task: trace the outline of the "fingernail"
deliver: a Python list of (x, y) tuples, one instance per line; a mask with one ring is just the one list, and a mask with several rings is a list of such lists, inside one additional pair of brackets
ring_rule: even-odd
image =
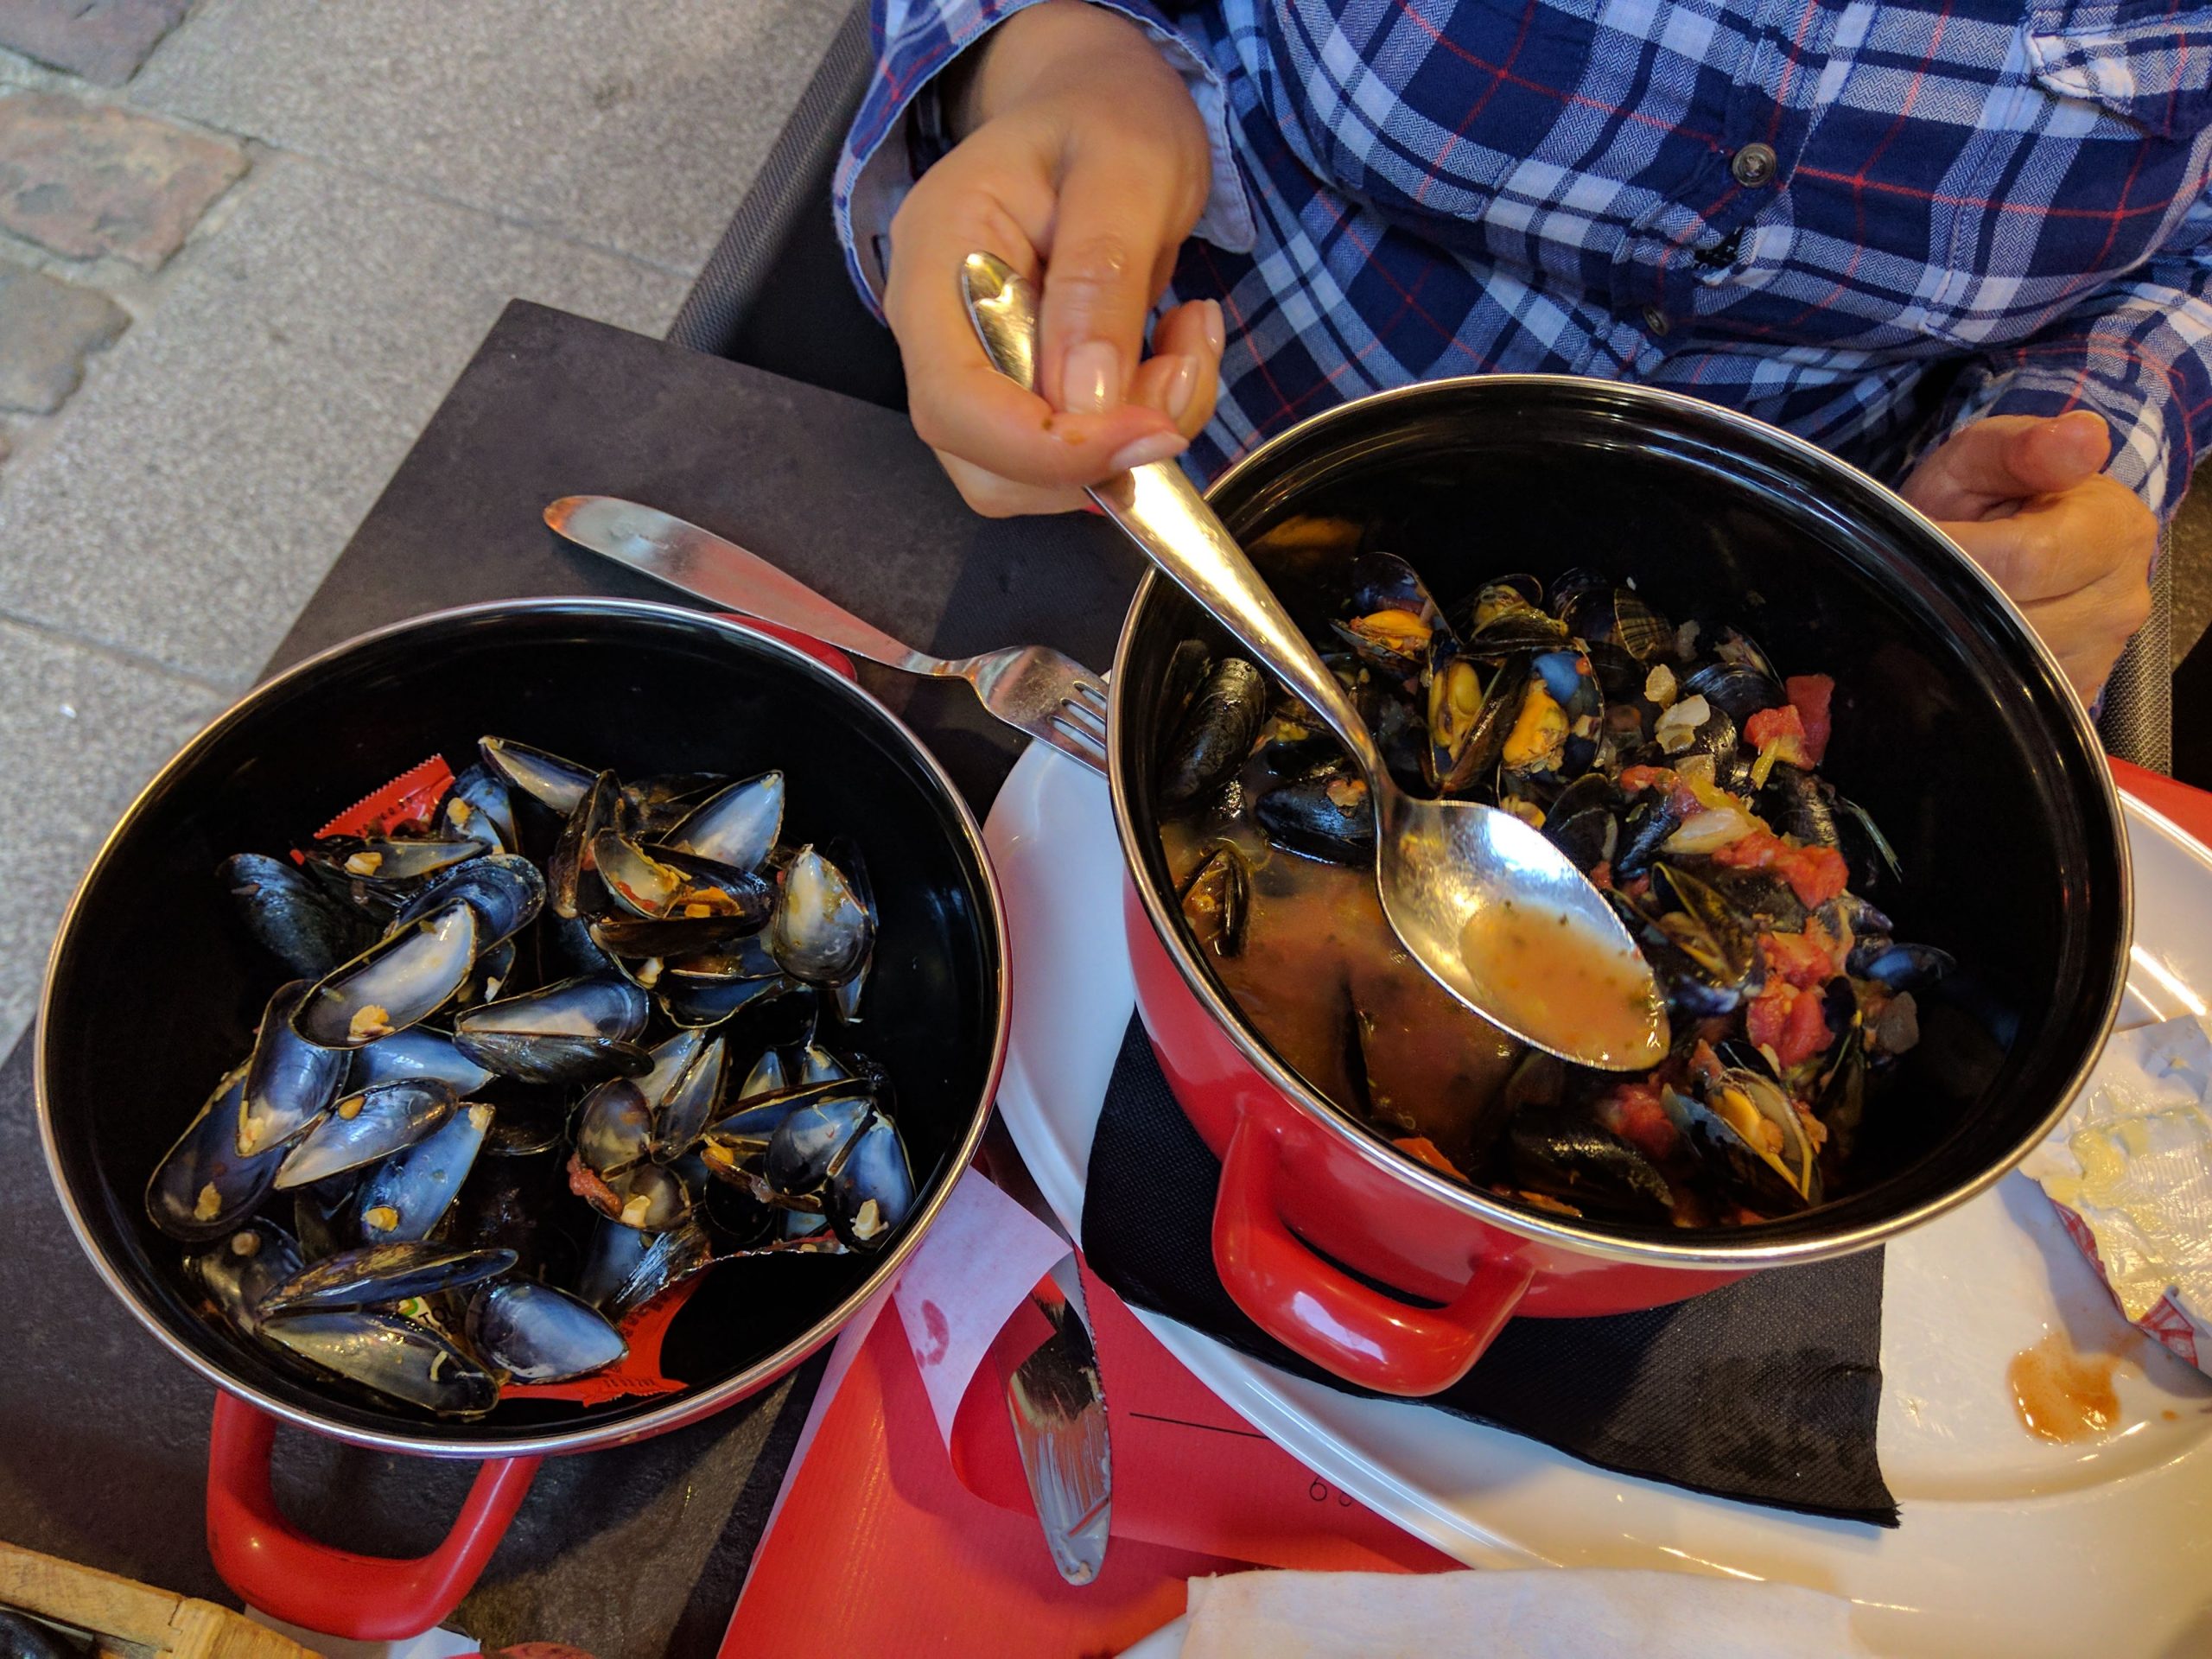
[(1190, 404), (1198, 377), (1198, 365), (1194, 359), (1187, 355), (1179, 355), (1165, 388), (1164, 408), (1170, 419), (1179, 422)]
[(1218, 301), (1206, 300), (1203, 304), (1205, 337), (1211, 350), (1217, 358), (1225, 348), (1225, 331), (1223, 309)]
[(1110, 472), (1125, 472), (1143, 465), (1168, 459), (1180, 453), (1187, 444), (1179, 433), (1154, 433), (1132, 442), (1114, 455), (1108, 463)]
[(1112, 342), (1093, 340), (1081, 342), (1068, 352), (1063, 372), (1064, 404), (1071, 413), (1102, 414), (1121, 400), (1122, 385), (1118, 353)]

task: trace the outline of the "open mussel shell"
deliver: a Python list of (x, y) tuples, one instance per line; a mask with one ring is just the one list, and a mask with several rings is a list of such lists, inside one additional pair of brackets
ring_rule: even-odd
[(291, 1211), (295, 1233), (304, 1261), (315, 1261), (360, 1244), (356, 1200), (359, 1184), (359, 1172), (350, 1172), (294, 1190)]
[(516, 1264), (513, 1251), (464, 1249), (424, 1241), (397, 1241), (366, 1245), (312, 1262), (269, 1291), (262, 1304), (264, 1317), (283, 1312), (385, 1306), (465, 1289), (505, 1274)]
[(359, 1190), (358, 1211), (361, 1236), (371, 1243), (425, 1239), (444, 1217), (478, 1157), (495, 1112), (490, 1103), (463, 1103), (446, 1123), (412, 1145), (378, 1163), (365, 1177)]
[(575, 978), (464, 1011), (454, 1021), (454, 1040), (462, 1055), (499, 1074), (526, 1083), (546, 1084), (593, 1082), (616, 1076), (638, 1075), (650, 1069), (651, 1060), (636, 1042), (650, 1019), (652, 1004), (644, 992), (616, 974)]
[(1615, 785), (1601, 772), (1591, 772), (1570, 783), (1554, 801), (1543, 823), (1543, 833), (1586, 874), (1600, 864), (1612, 860), (1619, 849), (1624, 799)]
[(454, 1116), (459, 1099), (451, 1086), (432, 1078), (401, 1079), (346, 1096), (284, 1154), (273, 1182), (280, 1190), (300, 1187), (365, 1166), (416, 1144), (447, 1122)]
[(268, 1292), (307, 1265), (298, 1243), (281, 1228), (268, 1220), (256, 1218), (228, 1236), (188, 1253), (184, 1262), (188, 1275), (232, 1325), (243, 1333), (252, 1335), (257, 1330), (261, 1305)]
[(648, 1162), (604, 1177), (589, 1167), (580, 1152), (570, 1159), (569, 1171), (571, 1191), (606, 1217), (645, 1231), (660, 1233), (682, 1225), (690, 1217), (694, 1200), (683, 1178), (665, 1166)]
[(324, 1047), (356, 1049), (418, 1023), (450, 1001), (468, 979), (478, 952), (480, 924), (472, 906), (457, 903), (389, 937), (325, 977), (307, 994), (292, 1020), (296, 1029), (304, 1038)]
[(165, 1235), (190, 1243), (226, 1236), (250, 1215), (270, 1190), (285, 1153), (280, 1146), (249, 1158), (236, 1151), (237, 1126), (247, 1068), (241, 1065), (226, 1077), (153, 1172), (144, 1198), (149, 1219)]
[(1616, 645), (1638, 662), (1648, 664), (1674, 658), (1678, 652), (1675, 626), (1630, 588), (1598, 582), (1575, 585), (1570, 591), (1554, 596), (1558, 615), (1573, 636), (1588, 643)]
[(687, 1028), (711, 1030), (741, 1015), (758, 1012), (772, 1003), (790, 1003), (810, 1026), (818, 1007), (815, 988), (777, 972), (773, 976), (734, 978), (688, 976), (672, 965), (657, 982), (654, 993), (661, 1007), (674, 1025)]
[(1585, 1109), (1561, 1106), (1532, 1106), (1518, 1111), (1506, 1128), (1509, 1164), (1515, 1183), (1521, 1188), (1571, 1205), (1583, 1215), (1665, 1224), (1672, 1216), (1673, 1193), (1662, 1174), (1638, 1149), (1593, 1122)]
[(1215, 843), (1193, 870), (1178, 894), (1180, 909), (1195, 943), (1218, 957), (1235, 957), (1242, 952), (1250, 901), (1250, 873), (1249, 862), (1236, 844), (1224, 841)]
[(868, 911), (847, 878), (826, 855), (810, 846), (801, 849), (783, 876), (781, 888), (767, 937), (768, 948), (787, 976), (802, 981), (834, 987), (849, 979), (867, 959), (874, 944), (874, 927)]
[(235, 1133), (238, 1153), (247, 1158), (283, 1146), (305, 1134), (335, 1102), (349, 1075), (350, 1059), (345, 1050), (323, 1047), (300, 1037), (290, 1020), (313, 987), (302, 979), (281, 987), (266, 1007), (249, 1060)]
[(1816, 1206), (1821, 1202), (1821, 1177), (1808, 1129), (1785, 1093), (1771, 1077), (1747, 1066), (1723, 1067), (1704, 1083), (1694, 1097), (1669, 1088), (1662, 1092), (1662, 1105), (1679, 1132), (1707, 1155), (1707, 1163), (1725, 1191), (1761, 1213), (1792, 1211)]
[(875, 1109), (873, 1093), (832, 1085), (829, 1092), (793, 1109), (771, 1135), (762, 1163), (762, 1173), (769, 1185), (783, 1196), (795, 1196), (812, 1192), (822, 1185), (840, 1153), (867, 1122)]
[(497, 841), (493, 851), (513, 853), (520, 849), (520, 840), (512, 798), (504, 775), (480, 760), (458, 773), (438, 809), (435, 819), (443, 833), (449, 836)]
[(912, 1212), (915, 1197), (915, 1184), (903, 1141), (891, 1117), (879, 1111), (871, 1114), (858, 1132), (844, 1143), (830, 1165), (823, 1196), (823, 1210), (841, 1241), (852, 1249), (871, 1250), (880, 1248)]
[(598, 774), (594, 770), (542, 749), (494, 736), (480, 738), (479, 750), (486, 765), (511, 787), (520, 791), (549, 810), (565, 818), (593, 785)]
[(391, 931), (427, 919), (452, 904), (466, 904), (475, 914), (479, 924), (477, 947), (481, 955), (510, 940), (538, 915), (546, 898), (546, 883), (532, 862), (518, 855), (495, 853), (470, 861), (435, 880), (398, 912), (391, 925)]
[(786, 789), (784, 773), (773, 770), (734, 783), (703, 801), (664, 836), (667, 847), (745, 873), (757, 872), (779, 840), (784, 816)]
[(225, 861), (218, 874), (236, 899), (240, 916), (254, 938), (296, 975), (319, 980), (365, 950), (375, 940), (376, 929), (365, 915), (332, 895), (291, 863), (257, 854), (240, 854)]
[(1240, 658), (1226, 657), (1216, 661), (1162, 750), (1159, 776), (1162, 802), (1170, 810), (1202, 798), (1224, 784), (1243, 764), (1250, 753), (1267, 715), (1270, 692), (1259, 668)]
[[(608, 1320), (619, 1325), (632, 1312), (713, 1263), (714, 1246), (705, 1230), (691, 1222), (656, 1236), (605, 1221), (595, 1241), (594, 1260), (601, 1269), (585, 1280), (584, 1298), (596, 1306)], [(637, 1241), (643, 1247), (627, 1253), (610, 1234)], [(618, 1263), (626, 1263), (619, 1273), (613, 1270)]]
[(417, 1025), (355, 1050), (346, 1085), (353, 1093), (402, 1079), (430, 1079), (446, 1083), (465, 1099), (492, 1080), (493, 1073), (461, 1055), (448, 1035)]
[(518, 1382), (531, 1383), (562, 1382), (597, 1370), (624, 1357), (628, 1347), (612, 1324), (591, 1306), (552, 1287), (524, 1281), (511, 1281), (491, 1285), (478, 1293), (469, 1305), (466, 1326), (468, 1340), (480, 1359)]
[(1857, 977), (1878, 982), (1893, 991), (1910, 992), (1923, 990), (1955, 972), (1956, 961), (1950, 954), (1936, 947), (1878, 938), (1860, 940), (1853, 949), (1847, 963), (1849, 973)]
[(1682, 677), (1679, 683), (1683, 696), (1703, 696), (1710, 706), (1725, 712), (1738, 728), (1761, 710), (1782, 707), (1788, 700), (1783, 686), (1769, 673), (1751, 661), (1711, 661)]
[(294, 1313), (264, 1321), (262, 1335), (321, 1370), (384, 1395), (448, 1417), (469, 1418), (487, 1414), (498, 1402), (499, 1380), (448, 1339), (430, 1329), (395, 1316), (353, 1309), (340, 1311)]
[(462, 837), (365, 837), (337, 836), (319, 840), (302, 852), (308, 865), (375, 891), (397, 897), (410, 893), (427, 882), (495, 849), (490, 841)]
[(575, 1135), (576, 1154), (585, 1166), (603, 1179), (612, 1179), (646, 1160), (650, 1154), (654, 1116), (652, 1104), (636, 1081), (617, 1077), (598, 1084), (587, 1094), (577, 1110)]
[[(779, 976), (781, 970), (762, 944), (744, 950), (738, 943), (759, 932), (760, 921), (735, 915), (681, 916), (658, 919), (613, 914), (590, 925), (591, 939), (617, 965), (650, 961), (690, 963), (696, 977), (760, 977)], [(715, 963), (727, 963), (728, 972), (714, 970)]]
[(603, 914), (608, 901), (594, 870), (594, 845), (601, 830), (620, 828), (622, 805), (617, 779), (611, 771), (600, 773), (571, 810), (547, 861), (545, 872), (550, 908), (557, 917), (570, 918)]
[[(722, 1039), (715, 1038), (696, 1047), (672, 1083), (658, 1096), (653, 1114), (651, 1154), (658, 1162), (671, 1163), (690, 1153), (696, 1145), (705, 1127), (721, 1105), (727, 1051)], [(671, 1042), (699, 1037), (698, 1032), (686, 1031)]]
[(833, 989), (831, 1002), (842, 1023), (849, 1027), (860, 1024), (861, 1000), (872, 970), (874, 943), (880, 926), (880, 914), (866, 862), (859, 849), (850, 837), (840, 836), (825, 843), (824, 853), (845, 876), (851, 891), (868, 918), (869, 945), (858, 967)]
[(1444, 795), (1455, 795), (1487, 779), (1497, 766), (1516, 725), (1530, 683), (1530, 658), (1527, 652), (1509, 653), (1485, 678), (1481, 664), (1461, 650), (1449, 635), (1440, 634), (1433, 644), (1425, 690), (1425, 710), (1428, 737), (1423, 753), (1423, 776), (1431, 787)]
[(601, 830), (592, 843), (593, 866), (601, 883), (620, 910), (646, 919), (729, 918), (757, 929), (768, 920), (775, 892), (765, 878), (679, 849), (646, 846), (613, 830)]

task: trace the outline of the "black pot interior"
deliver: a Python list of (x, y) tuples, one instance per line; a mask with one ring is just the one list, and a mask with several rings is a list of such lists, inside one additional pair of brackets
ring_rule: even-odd
[[(1446, 608), (1490, 576), (1519, 571), (1548, 580), (1578, 565), (1628, 579), (1669, 618), (1734, 622), (1763, 645), (1783, 673), (1831, 673), (1838, 686), (1824, 776), (1872, 813), (1901, 855), (1906, 884), (1882, 899), (1903, 938), (1942, 946), (1963, 969), (1938, 998), (1923, 997), (1923, 1040), (1868, 1112), (1849, 1196), (1808, 1216), (1695, 1238), (1760, 1247), (1871, 1226), (1939, 1198), (2023, 1154), (2056, 1116), (2105, 1034), (2126, 969), (2127, 899), (2122, 833), (2101, 761), (2061, 684), (2005, 607), (1885, 490), (1821, 457), (1742, 432), (1709, 412), (1586, 382), (1497, 379), (1451, 383), (1349, 409), (1302, 430), (1224, 480), (1213, 501), (1301, 624), (1318, 629), (1337, 611), (1341, 558), (1270, 545), (1267, 532), (1294, 515), (1343, 516), (1374, 528), (1369, 543), (1408, 557)], [(1178, 588), (1154, 577), (1141, 597), (1115, 672), (1122, 687), (1158, 687), (1175, 643), (1194, 635), (1224, 651), (1231, 643)], [(1165, 741), (1156, 697), (1126, 696), (1118, 735), (1135, 823), (1155, 823), (1153, 760)], [(1146, 837), (1145, 874), (1176, 911), (1157, 837)], [(1635, 1227), (1579, 1223), (1611, 1236), (1638, 1236)], [(1185, 963), (1205, 960), (1183, 940)]]
[[(924, 1203), (957, 1173), (954, 1154), (988, 1103), (1001, 969), (988, 881), (944, 791), (880, 711), (780, 654), (683, 612), (579, 601), (435, 618), (365, 643), (251, 698), (202, 735), (132, 813), (94, 868), (55, 959), (42, 1036), (45, 1090), (63, 1179), (107, 1259), (174, 1337), (226, 1373), (329, 1421), (387, 1435), (471, 1444), (612, 1426), (669, 1403), (674, 1395), (594, 1407), (513, 1399), (478, 1425), (446, 1425), (401, 1408), (381, 1410), (310, 1386), (197, 1314), (178, 1267), (182, 1248), (152, 1228), (141, 1201), (149, 1174), (222, 1072), (245, 1055), (267, 995), (288, 976), (246, 936), (214, 871), (224, 856), (246, 849), (280, 855), (372, 789), (434, 753), (466, 766), (481, 734), (505, 734), (630, 776), (696, 769), (742, 775), (779, 766), (790, 781), (785, 835), (803, 842), (849, 833), (868, 858), (881, 917), (874, 966), (857, 1032), (824, 1036), (885, 1064)], [(877, 1257), (785, 1255), (718, 1265), (671, 1326), (663, 1357), (668, 1375), (703, 1388), (760, 1363), (815, 1327), (881, 1269)], [(556, 1191), (568, 1223), (589, 1224), (582, 1201)], [(739, 1077), (758, 1054), (735, 1050)]]

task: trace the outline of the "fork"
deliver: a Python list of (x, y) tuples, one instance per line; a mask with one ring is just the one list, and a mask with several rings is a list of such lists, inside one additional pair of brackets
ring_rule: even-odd
[(923, 654), (849, 613), (783, 570), (729, 541), (657, 509), (609, 496), (572, 496), (555, 501), (544, 510), (545, 521), (559, 536), (692, 595), (739, 613), (791, 627), (871, 662), (923, 677), (964, 679), (973, 687), (986, 710), (1007, 725), (1048, 743), (1102, 773), (1105, 772), (1106, 689), (1100, 678), (1056, 649), (1016, 645), (955, 660)]

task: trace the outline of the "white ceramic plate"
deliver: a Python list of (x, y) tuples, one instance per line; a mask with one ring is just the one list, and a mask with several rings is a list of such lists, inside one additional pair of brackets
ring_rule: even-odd
[[(1154, 1334), (1228, 1404), (1323, 1477), (1448, 1554), (1473, 1565), (1670, 1567), (1796, 1582), (1853, 1599), (1863, 1637), (1880, 1652), (1910, 1656), (2098, 1656), (2098, 1659), (2178, 1659), (2212, 1652), (2212, 1382), (2126, 1326), (2037, 1187), (2016, 1174), (1978, 1201), (1891, 1245), (1886, 1255), (1879, 1458), (1904, 1519), (1895, 1530), (1792, 1516), (1603, 1472), (1538, 1444), (1414, 1404), (1357, 1398), (1284, 1375), (1169, 1319), (1140, 1313)], [(1122, 864), (1103, 779), (1039, 746), (1019, 764), (990, 814), (986, 836), (1007, 894), (1018, 982), (1012, 1043), (998, 1105), (1045, 1195), (1071, 1233), (1078, 1232), (1089, 1151), (1103, 1092), (1135, 1001), (1122, 932)], [(2204, 1009), (2212, 998), (2212, 854), (2132, 798), (2126, 804), (2137, 883), (2136, 945), (2123, 1026)], [(2005, 1377), (2009, 1359), (2055, 1329), (2085, 1351), (2119, 1351), (2123, 1423), (2101, 1443), (2056, 1446), (2031, 1439), (2018, 1421)]]

